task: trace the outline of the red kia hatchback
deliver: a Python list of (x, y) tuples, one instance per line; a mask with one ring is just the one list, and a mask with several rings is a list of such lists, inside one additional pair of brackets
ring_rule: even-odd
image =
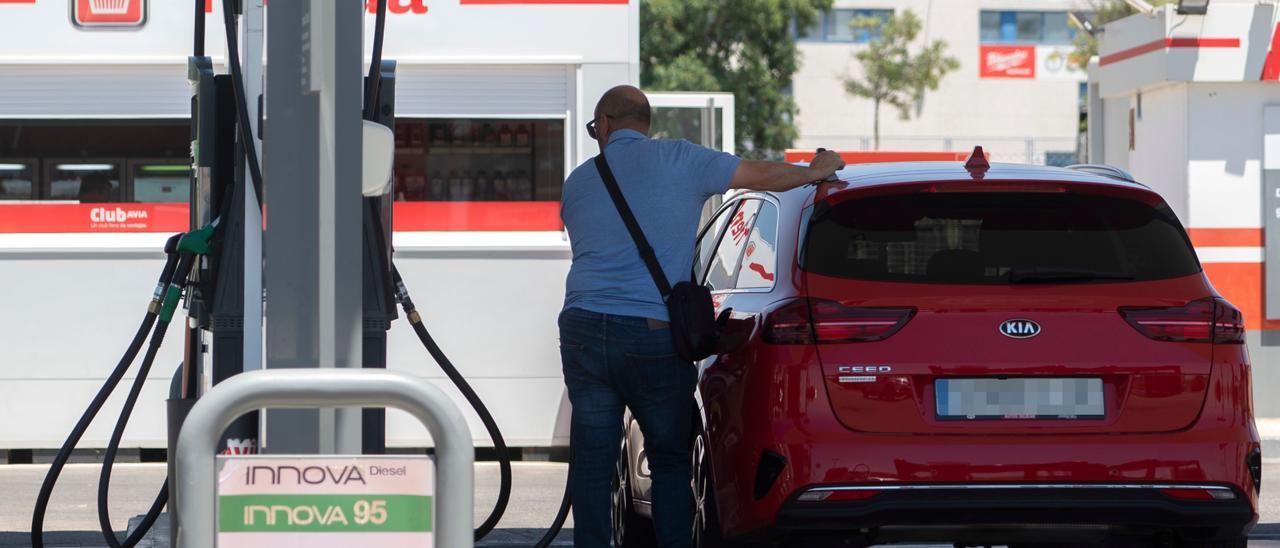
[[(1250, 372), (1241, 314), (1212, 288), (1179, 221), (1158, 194), (1116, 169), (1090, 165), (1069, 169), (1016, 165), (988, 165), (980, 159), (966, 164), (945, 162), (863, 165), (845, 169), (836, 180), (780, 193), (737, 193), (718, 209), (700, 236), (694, 274), (713, 290), (716, 306), (729, 319), (720, 353), (702, 362), (694, 450), (695, 534), (701, 547), (733, 541), (788, 546), (850, 545), (907, 540), (987, 544), (1135, 542), (1180, 546), (1242, 546), (1256, 519), (1262, 457), (1252, 411)], [(614, 497), (615, 538), (621, 546), (643, 545), (649, 537), (649, 479), (639, 427), (628, 420)]]

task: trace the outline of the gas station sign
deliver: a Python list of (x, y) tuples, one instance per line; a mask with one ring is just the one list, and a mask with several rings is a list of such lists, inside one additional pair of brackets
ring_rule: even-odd
[(262, 548), (283, 546), (387, 548), (402, 546), (433, 546), (434, 520), (434, 464), (428, 457), (376, 456), (342, 457), (318, 456), (226, 456), (218, 456), (220, 470), (217, 483), (217, 545), (222, 548)]

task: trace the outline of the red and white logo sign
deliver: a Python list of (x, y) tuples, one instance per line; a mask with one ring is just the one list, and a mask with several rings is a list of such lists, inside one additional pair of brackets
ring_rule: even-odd
[(1036, 78), (1036, 48), (1032, 46), (1024, 46), (982, 45), (980, 49), (980, 77), (985, 78)]
[(140, 27), (145, 23), (146, 15), (146, 0), (71, 0), (72, 21), (79, 27)]

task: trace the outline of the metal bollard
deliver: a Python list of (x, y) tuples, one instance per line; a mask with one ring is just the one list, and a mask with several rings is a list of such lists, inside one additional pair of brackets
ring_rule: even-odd
[(393, 371), (324, 368), (262, 370), (243, 373), (217, 385), (199, 399), (188, 415), (180, 433), (174, 458), (177, 462), (173, 496), (178, 508), (178, 548), (214, 547), (216, 533), (214, 492), (216, 487), (215, 455), (219, 436), (236, 417), (259, 408), (295, 408), (381, 406), (397, 408), (412, 414), (427, 427), (435, 442), (437, 461), (436, 545), (454, 548), (472, 548), (473, 542), (474, 452), (470, 431), (461, 413), (445, 393), (423, 379)]

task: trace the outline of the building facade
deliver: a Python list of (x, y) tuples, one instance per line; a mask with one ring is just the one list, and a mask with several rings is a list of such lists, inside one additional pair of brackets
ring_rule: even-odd
[(1076, 30), (1068, 21), (1067, 10), (1087, 10), (1087, 0), (835, 0), (833, 10), (814, 28), (796, 30), (803, 64), (793, 81), (793, 93), (799, 108), (797, 149), (823, 147), (844, 150), (868, 150), (873, 148), (873, 102), (847, 94), (841, 80), (863, 75), (860, 63), (853, 56), (872, 35), (849, 30), (848, 22), (858, 16), (881, 17), (910, 10), (920, 18), (923, 26), (916, 42), (944, 40), (948, 53), (960, 62), (960, 68), (946, 75), (937, 91), (928, 92), (909, 120), (901, 121), (895, 108), (881, 106), (881, 150), (971, 150), (974, 145), (983, 145), (996, 161), (1043, 163), (1074, 162), (1077, 148), (1085, 72), (1071, 65), (1067, 59)]

